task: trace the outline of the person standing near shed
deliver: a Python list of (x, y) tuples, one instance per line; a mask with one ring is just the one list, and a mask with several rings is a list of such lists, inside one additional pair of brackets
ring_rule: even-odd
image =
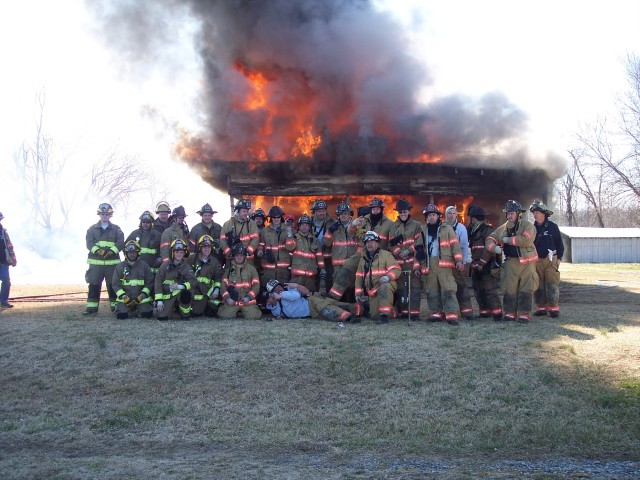
[[(14, 306), (8, 302), (11, 284), (9, 271), (9, 267), (11, 266), (15, 267), (17, 263), (15, 252), (7, 231), (0, 223), (0, 280), (1, 284), (0, 291), (0, 308), (11, 308)], [(0, 222), (4, 219), (3, 213), (0, 213)]]
[(536, 267), (539, 280), (539, 285), (535, 293), (536, 310), (534, 315), (539, 316), (547, 315), (558, 318), (560, 312), (559, 301), (559, 289), (560, 277), (559, 266), (564, 254), (564, 247), (558, 226), (548, 218), (553, 214), (543, 202), (536, 200), (529, 206), (535, 220), (534, 225), (536, 229), (536, 235), (534, 243), (538, 256)]

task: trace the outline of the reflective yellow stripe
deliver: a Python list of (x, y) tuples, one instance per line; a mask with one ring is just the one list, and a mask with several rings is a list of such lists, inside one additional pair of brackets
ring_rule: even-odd
[(91, 265), (107, 266), (116, 265), (120, 263), (120, 259), (106, 260), (89, 259), (87, 261), (88, 264)]

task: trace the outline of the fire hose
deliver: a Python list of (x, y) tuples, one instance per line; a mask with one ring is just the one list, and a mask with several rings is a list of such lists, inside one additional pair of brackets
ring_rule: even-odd
[[(69, 302), (86, 301), (87, 291), (83, 291), (81, 292), (69, 292), (52, 294), (36, 295), (31, 295), (17, 296), (9, 298), (10, 302), (23, 303), (61, 302)], [(82, 297), (70, 297), (73, 295), (82, 295)], [(103, 293), (107, 293), (106, 288), (100, 292)]]

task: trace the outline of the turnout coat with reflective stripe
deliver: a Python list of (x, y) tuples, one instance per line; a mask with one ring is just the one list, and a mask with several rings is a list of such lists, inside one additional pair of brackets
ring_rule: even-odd
[(208, 235), (215, 239), (220, 240), (222, 228), (218, 223), (214, 222), (209, 226), (201, 222), (192, 228), (188, 236), (189, 246), (190, 251), (195, 252), (197, 251), (197, 243), (200, 238), (204, 235)]
[(361, 257), (356, 274), (355, 295), (366, 295), (372, 297), (377, 295), (380, 284), (380, 278), (386, 275), (390, 277), (390, 281), (393, 282), (401, 275), (401, 268), (394, 258), (392, 254), (386, 250), (378, 249), (374, 254), (372, 258), (369, 258), (366, 251)]
[(366, 231), (372, 230), (378, 234), (381, 240), (380, 244), (380, 248), (384, 250), (388, 250), (389, 236), (394, 223), (393, 221), (383, 214), (381, 219), (373, 229), (372, 227), (371, 213), (362, 217), (362, 224), (356, 227), (350, 224), (349, 230), (350, 234), (355, 235), (362, 246), (364, 246), (362, 239)]
[[(245, 261), (243, 264), (238, 264), (233, 260), (223, 273), (221, 285), (221, 294), (223, 301), (230, 297), (238, 304), (246, 295), (250, 298), (250, 302), (241, 305), (255, 305), (257, 296), (260, 289), (260, 284), (257, 271), (254, 266)], [(234, 288), (237, 296), (231, 292)]]
[[(389, 249), (396, 259), (396, 260), (403, 270), (411, 270), (420, 268), (420, 263), (415, 258), (416, 246), (420, 245), (424, 245), (422, 233), (422, 225), (416, 220), (409, 218), (405, 224), (399, 219), (395, 221), (390, 232), (390, 241), (396, 238), (400, 235), (404, 237), (402, 243), (393, 246), (389, 245)], [(408, 251), (409, 255), (406, 260), (399, 255), (404, 251)]]
[[(524, 219), (520, 219), (512, 236), (508, 235), (508, 230), (512, 230), (514, 226), (513, 222), (508, 222), (496, 228), (496, 230), (489, 235), (486, 242), (485, 248), (493, 253), (495, 245), (503, 245), (503, 239), (505, 237), (509, 236), (509, 243), (505, 243), (504, 245), (510, 245), (516, 247), (517, 255), (521, 264), (526, 264), (538, 261), (538, 255), (534, 244), (536, 233), (535, 226), (529, 221)], [(508, 256), (505, 251), (505, 257)]]
[(160, 258), (160, 254), (159, 250), (161, 237), (161, 233), (152, 228), (148, 231), (144, 231), (140, 228), (135, 230), (126, 238), (125, 243), (131, 240), (134, 240), (138, 242), (141, 248), (140, 254), (140, 258), (146, 262), (151, 267), (158, 267), (160, 263), (158, 259)]
[(234, 238), (238, 238), (243, 245), (247, 248), (247, 259), (252, 260), (259, 244), (259, 231), (257, 225), (253, 219), (242, 220), (238, 215), (233, 215), (222, 227), (220, 241), (221, 249), (227, 257), (231, 256), (233, 245), (230, 245), (227, 239), (227, 234), (231, 233)]
[[(87, 263), (90, 265), (100, 265), (113, 266), (120, 263), (119, 253), (124, 247), (124, 235), (120, 227), (110, 222), (105, 230), (101, 228), (100, 221), (97, 224), (93, 225), (87, 230), (86, 237), (86, 246), (89, 251)], [(108, 255), (100, 256), (98, 253), (101, 249), (109, 251)]]
[(493, 232), (493, 228), (490, 225), (483, 221), (473, 226), (467, 226), (472, 261), (477, 262), (481, 266), (486, 266), (494, 255), (494, 254), (485, 248), (487, 237)]
[(173, 260), (169, 260), (161, 265), (156, 275), (155, 282), (155, 301), (159, 300), (163, 301), (181, 294), (182, 290), (170, 291), (170, 284), (175, 283), (185, 285), (185, 290), (191, 290), (197, 281), (190, 264), (184, 261), (176, 266)]
[(160, 250), (160, 254), (163, 262), (170, 260), (170, 248), (172, 242), (178, 239), (185, 241), (185, 245), (188, 247), (184, 231), (182, 227), (179, 223), (175, 222), (169, 228), (164, 230), (161, 236)]
[(126, 294), (133, 300), (143, 292), (147, 296), (142, 303), (149, 303), (152, 301), (151, 292), (154, 282), (154, 275), (149, 265), (139, 257), (133, 264), (129, 264), (126, 260), (118, 264), (115, 268), (112, 279), (112, 287), (115, 292), (117, 297), (119, 298)]
[(324, 236), (323, 241), (324, 246), (330, 249), (333, 267), (343, 265), (346, 260), (357, 252), (359, 244), (355, 236), (355, 232), (350, 234), (347, 227), (341, 224), (335, 232), (327, 231)]
[(210, 255), (206, 262), (202, 259), (200, 254), (195, 254), (185, 261), (191, 265), (198, 282), (191, 287), (194, 295), (194, 300), (202, 300), (204, 295), (210, 297), (215, 287), (220, 288), (223, 271), (221, 264), (213, 255)]
[[(453, 228), (443, 223), (439, 225), (437, 233), (438, 249), (438, 266), (442, 268), (454, 268), (457, 261), (463, 261), (463, 256), (458, 237)], [(428, 244), (430, 240), (428, 233), (428, 226), (425, 226), (425, 237), (427, 244), (425, 247), (425, 260), (421, 262), (421, 274), (429, 274), (431, 257), (428, 251)]]
[(287, 239), (285, 245), (287, 251), (292, 252), (291, 275), (296, 276), (312, 277), (317, 274), (318, 268), (324, 268), (324, 261), (322, 249), (320, 243), (316, 237), (311, 233), (305, 236), (301, 232), (297, 232), (293, 237)]
[(264, 252), (261, 258), (261, 264), (262, 268), (267, 270), (286, 269), (291, 265), (291, 256), (285, 249), (285, 245), (287, 238), (287, 231), (286, 227), (281, 227), (280, 232), (276, 231), (272, 226), (266, 226), (260, 233), (260, 246)]

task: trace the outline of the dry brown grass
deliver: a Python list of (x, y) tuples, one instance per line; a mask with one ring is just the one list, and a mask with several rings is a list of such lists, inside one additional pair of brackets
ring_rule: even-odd
[[(342, 328), (335, 324), (312, 320), (274, 322), (203, 320), (164, 323), (138, 319), (116, 322), (109, 313), (89, 320), (81, 316), (83, 301), (52, 303), (17, 303), (15, 309), (0, 312), (0, 373), (2, 380), (0, 439), (0, 474), (5, 478), (397, 478), (488, 478), (483, 465), (505, 459), (591, 458), (640, 462), (640, 265), (563, 265), (562, 318), (544, 318), (525, 325), (488, 321), (464, 322), (459, 328), (423, 323), (407, 326), (406, 321), (380, 326), (367, 322)], [(84, 286), (13, 286), (13, 296), (84, 291)], [(424, 475), (435, 461), (450, 465), (433, 477)]]

